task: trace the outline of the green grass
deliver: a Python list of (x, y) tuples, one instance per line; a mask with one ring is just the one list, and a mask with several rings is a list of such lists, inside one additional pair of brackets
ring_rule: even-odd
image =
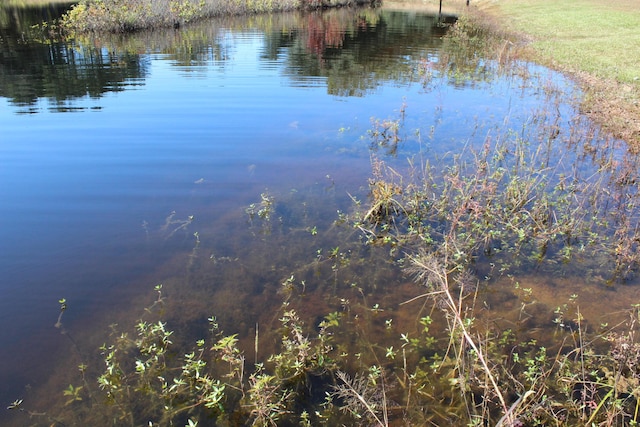
[(640, 85), (640, 68), (637, 63), (640, 56), (640, 9), (638, 5), (600, 1), (576, 0), (517, 0), (497, 2), (495, 7), (506, 21), (506, 26), (518, 32), (527, 34), (533, 37), (532, 47), (542, 57), (572, 71), (585, 71), (600, 78), (613, 79), (622, 83), (632, 83)]
[(516, 56), (542, 64), (572, 75), (585, 92), (581, 110), (613, 136), (626, 141), (632, 150), (640, 152), (640, 68), (637, 63), (640, 56), (640, 10), (637, 0), (621, 0), (614, 2), (601, 0), (471, 0), (471, 8), (464, 8), (464, 0), (450, 0), (450, 5), (495, 32), (516, 35), (523, 43), (517, 43), (521, 48)]

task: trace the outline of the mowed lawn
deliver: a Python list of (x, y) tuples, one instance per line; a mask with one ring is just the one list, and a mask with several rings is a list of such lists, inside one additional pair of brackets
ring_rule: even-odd
[(463, 0), (449, 0), (461, 13), (479, 11), (479, 19), (490, 19), (509, 31), (520, 34), (527, 43), (527, 57), (541, 63), (573, 74), (582, 85), (585, 92), (583, 110), (615, 136), (626, 140), (634, 151), (640, 152), (640, 0), (470, 0), (471, 7), (466, 8)]
[(531, 47), (545, 60), (573, 71), (585, 71), (600, 78), (611, 79), (640, 86), (640, 0), (477, 0), (478, 7), (490, 13), (499, 15), (506, 27), (514, 31), (527, 34), (532, 37)]

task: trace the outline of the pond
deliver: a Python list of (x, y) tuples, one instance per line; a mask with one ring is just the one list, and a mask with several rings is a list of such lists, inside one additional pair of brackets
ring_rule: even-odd
[[(448, 28), (435, 16), (419, 12), (372, 9), (280, 14), (216, 19), (182, 28), (123, 36), (88, 36), (65, 42), (43, 39), (29, 25), (44, 12), (55, 16), (59, 9), (2, 8), (0, 47), (0, 243), (1, 328), (0, 333), (0, 400), (4, 405), (21, 398), (37, 411), (65, 401), (61, 392), (77, 380), (79, 363), (101, 370), (100, 346), (109, 340), (109, 324), (127, 332), (153, 303), (159, 283), (166, 300), (162, 318), (181, 334), (174, 341), (187, 346), (207, 334), (207, 318), (215, 315), (224, 333), (237, 334), (248, 361), (261, 361), (277, 348), (270, 333), (278, 328), (283, 300), (295, 306), (301, 318), (312, 326), (329, 313), (369, 307), (368, 324), (359, 332), (385, 348), (416, 320), (419, 307), (401, 304), (424, 292), (397, 266), (402, 253), (381, 245), (365, 245), (363, 232), (350, 224), (359, 204), (367, 201), (372, 168), (380, 158), (401, 174), (408, 169), (408, 158), (454, 166), (453, 156), (510, 133), (526, 137), (541, 127), (555, 126), (556, 144), (565, 147), (577, 143), (611, 147), (604, 155), (620, 161), (625, 152), (581, 117), (573, 101), (580, 95), (570, 82), (554, 72), (529, 64), (518, 64), (519, 73), (501, 73), (480, 61), (471, 72), (441, 73), (443, 36)], [(533, 320), (523, 327), (541, 340), (554, 329), (554, 310), (579, 296), (583, 316), (596, 325), (611, 313), (623, 313), (640, 296), (632, 274), (620, 286), (608, 286), (606, 275), (592, 266), (550, 270), (530, 266), (508, 274), (493, 274), (484, 305), (496, 307), (491, 317), (508, 319), (529, 310)], [(582, 149), (559, 154), (554, 147), (549, 152), (567, 159), (561, 167), (589, 175), (598, 170)], [(23, 423), (4, 410), (0, 421)], [(525, 310), (528, 297), (540, 303)], [(386, 145), (396, 135), (400, 143)]]

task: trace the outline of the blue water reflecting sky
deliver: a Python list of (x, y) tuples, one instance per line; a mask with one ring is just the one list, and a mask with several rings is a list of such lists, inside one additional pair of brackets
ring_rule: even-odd
[[(476, 131), (479, 123), (489, 128), (501, 125), (506, 115), (521, 121), (538, 102), (536, 87), (523, 88), (509, 79), (460, 87), (441, 83), (427, 90), (410, 66), (356, 92), (358, 96), (338, 96), (329, 90), (330, 73), (307, 73), (291, 65), (294, 54), (283, 47), (275, 57), (266, 54), (265, 33), (249, 29), (242, 31), (222, 31), (214, 44), (224, 46), (224, 61), (215, 56), (211, 46), (189, 64), (154, 49), (135, 55), (144, 70), (143, 76), (127, 75), (115, 84), (120, 91), (105, 90), (99, 97), (86, 95), (61, 101), (41, 96), (34, 105), (22, 105), (0, 97), (0, 322), (5, 326), (0, 329), (0, 382), (19, 388), (30, 381), (47, 370), (40, 359), (20, 360), (20, 354), (30, 351), (36, 341), (49, 352), (58, 349), (59, 339), (52, 327), (58, 311), (57, 299), (65, 297), (80, 320), (84, 310), (93, 310), (104, 300), (126, 288), (147, 288), (166, 258), (145, 247), (148, 229), (158, 230), (171, 212), (183, 220), (192, 214), (195, 219), (191, 231), (209, 229), (212, 235), (229, 235), (230, 229), (214, 229), (217, 215), (243, 215), (246, 206), (256, 200), (265, 188), (280, 191), (303, 188), (331, 177), (355, 193), (365, 187), (370, 170), (368, 133), (372, 117), (398, 119), (404, 104), (407, 133), (419, 128), (426, 134), (431, 125), (438, 129), (431, 144), (441, 151), (454, 149)], [(422, 57), (437, 55), (433, 40), (428, 45), (390, 51), (387, 61), (416, 65)], [(402, 155), (416, 151), (418, 143), (415, 136), (401, 148)], [(4, 400), (17, 397), (9, 391), (0, 394)], [(373, 74), (359, 68), (366, 80)], [(105, 69), (120, 66), (115, 63), (104, 65)], [(177, 248), (168, 243), (168, 252)], [(312, 54), (307, 60), (319, 61)]]

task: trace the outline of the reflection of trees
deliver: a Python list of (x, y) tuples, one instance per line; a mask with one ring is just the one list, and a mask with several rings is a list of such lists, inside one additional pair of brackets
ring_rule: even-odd
[(202, 66), (214, 62), (224, 62), (230, 58), (229, 45), (220, 26), (208, 21), (183, 27), (179, 30), (169, 29), (157, 29), (153, 31), (140, 32), (132, 34), (113, 34), (103, 35), (98, 39), (89, 37), (78, 40), (84, 45), (91, 44), (116, 52), (128, 52), (132, 54), (159, 53), (171, 60), (173, 65), (183, 67), (186, 71), (190, 67)]
[[(128, 85), (139, 84), (148, 72), (149, 53), (162, 53), (184, 70), (214, 62), (221, 66), (233, 55), (231, 38), (245, 34), (248, 27), (265, 34), (262, 60), (271, 61), (286, 57), (285, 73), (296, 84), (305, 84), (320, 77), (326, 78), (329, 93), (346, 96), (359, 96), (377, 86), (380, 81), (391, 79), (408, 79), (413, 65), (407, 58), (435, 48), (441, 40), (433, 34), (439, 30), (436, 17), (370, 9), (354, 9), (348, 8), (309, 13), (297, 12), (278, 14), (219, 18), (184, 27), (178, 31), (171, 29), (125, 35), (94, 35), (71, 42), (38, 41), (38, 36), (26, 34), (24, 28), (60, 13), (59, 9), (36, 8), (0, 8), (0, 95), (21, 106), (32, 106), (41, 98), (48, 98), (57, 109), (71, 108), (70, 101), (87, 96), (97, 98), (106, 92), (122, 90)], [(17, 14), (20, 19), (11, 18)]]
[(24, 5), (20, 6), (15, 4), (11, 6), (4, 4), (0, 4), (0, 30), (4, 36), (6, 32), (22, 33), (30, 30), (31, 26), (39, 24), (45, 21), (50, 21), (60, 16), (73, 3), (68, 1), (59, 1), (57, 2), (44, 3), (41, 5)]
[(94, 48), (82, 48), (67, 44), (28, 44), (13, 50), (10, 56), (4, 58), (0, 64), (0, 96), (7, 97), (16, 105), (26, 106), (35, 104), (39, 98), (48, 98), (61, 110), (68, 108), (66, 100), (88, 96), (98, 97), (106, 91), (122, 90), (125, 80), (144, 77), (146, 66), (137, 55), (117, 54)]
[(48, 98), (57, 109), (62, 110), (69, 108), (69, 100), (85, 97), (98, 97), (106, 91), (122, 90), (127, 80), (145, 77), (147, 65), (138, 55), (126, 53), (116, 53), (99, 47), (85, 46), (74, 43), (57, 43), (46, 40), (39, 40), (39, 34), (30, 27), (46, 20), (50, 21), (61, 14), (69, 4), (48, 5), (50, 6), (0, 8), (0, 96), (8, 98), (14, 104), (27, 107), (35, 104), (41, 98)]
[[(435, 16), (368, 9), (356, 10), (350, 8), (306, 15), (306, 25), (295, 31), (290, 31), (285, 37), (281, 34), (273, 34), (267, 37), (272, 45), (289, 46), (288, 65), (287, 74), (303, 83), (309, 77), (326, 77), (329, 93), (344, 96), (358, 96), (375, 87), (382, 81), (390, 79), (401, 80), (409, 78), (413, 66), (407, 58), (436, 48), (440, 43), (440, 38), (435, 35), (442, 31)], [(270, 51), (278, 50), (271, 45)]]

